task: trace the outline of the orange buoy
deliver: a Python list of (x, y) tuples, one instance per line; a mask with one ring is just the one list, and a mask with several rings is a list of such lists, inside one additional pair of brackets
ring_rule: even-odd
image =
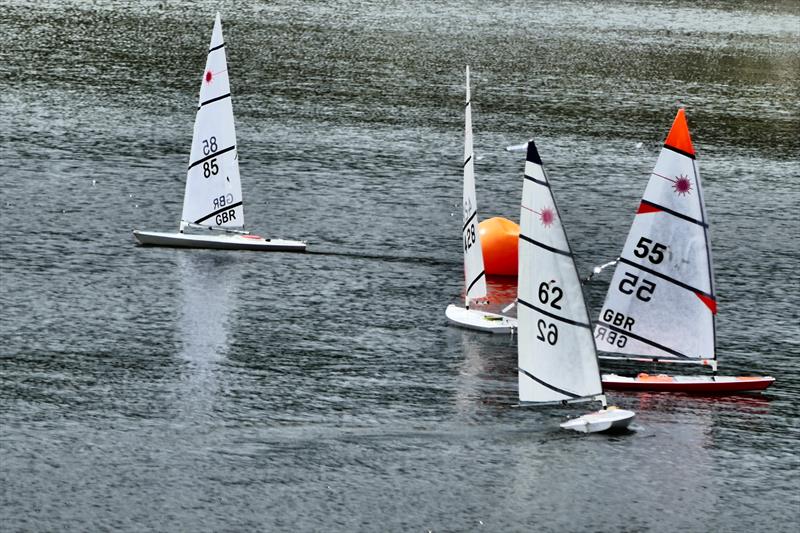
[(479, 233), (483, 253), (484, 269), (487, 274), (492, 275), (517, 276), (518, 272), (518, 242), (520, 232), (519, 225), (507, 219), (500, 217), (495, 217), (484, 220), (479, 223)]

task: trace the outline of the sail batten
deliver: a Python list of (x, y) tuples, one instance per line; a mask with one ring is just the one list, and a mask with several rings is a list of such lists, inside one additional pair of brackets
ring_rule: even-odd
[(706, 215), (696, 158), (684, 112), (680, 109), (651, 174), (612, 278), (595, 330), (595, 341), (602, 352), (633, 358), (642, 357), (673, 359), (716, 360), (715, 317), (717, 308)]

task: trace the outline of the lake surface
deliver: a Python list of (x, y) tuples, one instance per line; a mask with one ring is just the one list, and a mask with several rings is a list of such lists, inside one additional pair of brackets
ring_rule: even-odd
[[(800, 195), (800, 7), (797, 2), (364, 2), (56, 1), (5, 1), (0, 8), (0, 118), (2, 182), (0, 258), (0, 529), (11, 531), (163, 530), (202, 531), (794, 531), (800, 519), (800, 464), (798, 460)], [(566, 434), (557, 423), (585, 408), (518, 409), (515, 342), (447, 327), (443, 309), (462, 292), (460, 218), (464, 67), (472, 66), (479, 215), (518, 219), (524, 157), (503, 147), (536, 138), (582, 273), (617, 256), (676, 109), (686, 106), (709, 212), (719, 302), (718, 351), (723, 374), (771, 374), (779, 380), (765, 395), (709, 398), (659, 394), (610, 394), (618, 405), (638, 411), (635, 433), (618, 436)], [(200, 77), (216, 9), (221, 11), (228, 56), (248, 226), (264, 236), (308, 239), (311, 253), (303, 255), (135, 247), (130, 229), (177, 229)], [(587, 294), (593, 315), (599, 310), (610, 275), (604, 274)], [(515, 292), (507, 281), (492, 280), (498, 306)]]

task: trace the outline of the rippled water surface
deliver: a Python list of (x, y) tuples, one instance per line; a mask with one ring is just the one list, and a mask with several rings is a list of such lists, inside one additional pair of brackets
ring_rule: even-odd
[[(0, 9), (1, 254), (0, 295), (0, 530), (599, 531), (794, 531), (800, 518), (798, 401), (800, 205), (800, 8), (796, 2), (363, 2), (57, 1), (4, 1)], [(686, 105), (705, 188), (719, 291), (718, 340), (723, 372), (772, 374), (779, 380), (765, 396), (723, 398), (612, 394), (614, 402), (638, 412), (636, 433), (615, 437), (565, 434), (556, 425), (575, 409), (517, 409), (515, 342), (449, 328), (442, 313), (461, 293), (460, 216), (464, 64), (472, 65), (479, 214), (517, 219), (523, 159), (503, 148), (536, 137), (582, 272), (617, 255), (677, 105)], [(129, 230), (177, 228), (198, 86), (215, 10), (220, 9), (226, 38), (248, 224), (263, 235), (308, 239), (310, 254), (302, 255), (139, 248)], [(587, 294), (596, 313), (608, 282), (606, 275)], [(509, 281), (493, 280), (493, 291), (513, 296)]]

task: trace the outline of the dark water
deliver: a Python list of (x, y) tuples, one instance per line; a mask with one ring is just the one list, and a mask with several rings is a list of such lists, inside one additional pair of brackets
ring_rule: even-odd
[[(798, 286), (800, 177), (800, 7), (797, 2), (435, 2), (139, 2), (4, 2), (0, 8), (1, 262), (0, 277), (0, 530), (594, 531), (794, 531), (800, 519)], [(522, 160), (502, 148), (536, 137), (582, 270), (616, 256), (677, 105), (686, 105), (710, 212), (720, 305), (718, 328), (720, 362), (725, 373), (767, 373), (779, 379), (766, 396), (711, 399), (663, 395), (611, 395), (619, 405), (638, 411), (637, 432), (624, 436), (580, 436), (559, 431), (556, 424), (575, 409), (516, 409), (516, 352), (512, 341), (447, 328), (442, 311), (461, 293), (460, 221), (463, 66), (472, 66), (480, 216), (518, 217)], [(226, 35), (248, 222), (264, 235), (309, 239), (314, 254), (294, 255), (137, 248), (129, 230), (177, 228), (198, 86), (214, 13), (219, 7)], [(588, 294), (594, 310), (601, 304), (607, 276)]]

